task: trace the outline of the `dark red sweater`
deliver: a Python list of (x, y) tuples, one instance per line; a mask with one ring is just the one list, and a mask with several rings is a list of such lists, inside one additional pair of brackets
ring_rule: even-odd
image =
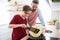
[[(12, 36), (12, 40), (19, 40), (28, 34), (26, 34), (26, 29), (21, 27), (17, 27), (19, 28), (13, 28)], [(15, 15), (11, 21), (10, 24), (26, 24), (27, 22), (26, 23), (26, 18), (24, 19), (19, 15)]]

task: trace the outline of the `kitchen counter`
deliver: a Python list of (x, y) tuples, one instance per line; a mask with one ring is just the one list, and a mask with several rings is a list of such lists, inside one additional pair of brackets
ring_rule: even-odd
[[(48, 33), (44, 32), (45, 37), (46, 35), (47, 40), (50, 40), (51, 38), (60, 38), (60, 29), (57, 29), (57, 27), (53, 25), (46, 25), (46, 29), (44, 30), (51, 30), (52, 32), (53, 33)], [(47, 38), (50, 37), (49, 39)], [(59, 39), (59, 40), (60, 40), (60, 39)]]

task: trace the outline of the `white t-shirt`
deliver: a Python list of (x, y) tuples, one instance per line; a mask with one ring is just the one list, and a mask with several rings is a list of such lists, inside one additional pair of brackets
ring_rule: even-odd
[(39, 19), (39, 17), (37, 17), (36, 22), (37, 23), (41, 23)]

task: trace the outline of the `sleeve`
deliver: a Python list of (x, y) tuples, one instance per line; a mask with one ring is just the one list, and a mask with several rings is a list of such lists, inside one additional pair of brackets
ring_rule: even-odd
[(10, 23), (8, 24), (16, 24), (17, 20), (17, 16), (15, 15), (12, 19)]
[(42, 25), (45, 26), (45, 23), (42, 15), (40, 10), (38, 8), (38, 14), (39, 20), (40, 20)]

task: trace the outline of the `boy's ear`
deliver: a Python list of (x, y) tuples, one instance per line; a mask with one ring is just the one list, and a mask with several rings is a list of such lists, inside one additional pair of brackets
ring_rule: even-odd
[(23, 12), (23, 10), (20, 11)]

